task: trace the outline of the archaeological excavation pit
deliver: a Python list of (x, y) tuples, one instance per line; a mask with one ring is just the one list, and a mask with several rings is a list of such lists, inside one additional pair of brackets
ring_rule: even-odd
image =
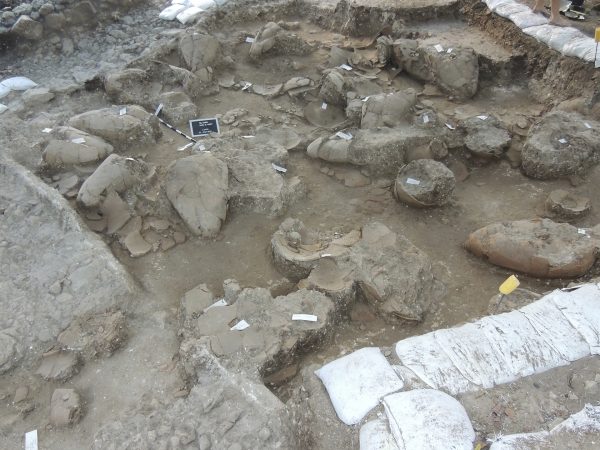
[[(435, 449), (600, 448), (600, 320), (599, 211), (600, 114), (593, 33), (598, 21), (595, 1), (561, 27), (516, 0), (245, 1), (241, 0), (116, 1), (111, 0), (27, 2), (0, 1), (0, 422), (0, 449), (392, 449)], [(513, 274), (519, 281), (509, 289), (503, 282)]]

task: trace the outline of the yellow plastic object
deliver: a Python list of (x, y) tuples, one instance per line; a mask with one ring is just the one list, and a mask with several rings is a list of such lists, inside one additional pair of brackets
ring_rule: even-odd
[(597, 43), (600, 42), (600, 28), (596, 28), (595, 31), (595, 40)]
[(499, 290), (501, 294), (506, 295), (507, 295), (513, 292), (520, 284), (520, 282), (515, 275), (512, 275), (508, 278), (500, 285)]

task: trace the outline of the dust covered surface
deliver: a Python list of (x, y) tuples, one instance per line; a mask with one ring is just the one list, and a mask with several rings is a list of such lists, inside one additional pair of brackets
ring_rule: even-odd
[[(593, 65), (559, 55), (487, 9), (484, 3), (451, 0), (387, 1), (195, 1), (207, 10), (188, 22), (158, 18), (168, 5), (162, 2), (0, 1), (0, 329), (0, 448), (22, 448), (25, 434), (37, 429), (40, 448), (65, 450), (159, 448), (186, 449), (329, 448), (368, 449), (359, 436), (361, 426), (379, 441), (396, 445), (378, 401), (344, 425), (315, 370), (364, 347), (372, 347), (391, 379), (403, 378), (385, 393), (429, 387), (401, 369), (392, 347), (400, 341), (520, 308), (553, 289), (584, 283), (599, 275), (600, 209), (600, 111)], [(473, 426), (477, 442), (510, 445), (498, 436), (543, 432), (547, 438), (563, 420), (600, 400), (597, 356), (585, 354), (544, 372), (468, 390), (439, 388), (453, 394)], [(218, 120), (218, 133), (191, 138), (190, 119)], [(519, 290), (502, 297), (497, 288), (513, 271), (521, 282)], [(597, 18), (592, 11), (580, 29), (588, 33)]]

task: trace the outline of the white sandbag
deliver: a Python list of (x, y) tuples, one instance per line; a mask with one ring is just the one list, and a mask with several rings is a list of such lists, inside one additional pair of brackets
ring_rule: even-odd
[(187, 8), (185, 5), (179, 4), (174, 4), (166, 8), (159, 14), (159, 18), (164, 20), (168, 20), (170, 21), (174, 20), (177, 16), (179, 14)]
[(559, 27), (555, 27), (551, 34), (548, 43), (550, 47), (560, 52), (562, 52), (563, 47), (571, 41), (576, 38), (581, 36), (581, 32), (574, 28), (569, 27), (565, 28)]
[(0, 103), (0, 114), (4, 113), (9, 108), (5, 105)]
[(359, 446), (360, 450), (400, 450), (395, 440), (388, 427), (387, 421), (381, 419), (377, 419), (366, 423), (361, 427), (359, 437)]
[(431, 389), (419, 389), (395, 394), (384, 397), (383, 402), (391, 431), (400, 450), (425, 450), (438, 449), (471, 450), (476, 436), (469, 418), (463, 406), (454, 398), (443, 392)]
[(3, 80), (0, 84), (6, 88), (17, 91), (22, 91), (38, 86), (38, 84), (34, 82), (30, 79), (22, 76), (17, 76), (19, 77), (14, 77)]
[(594, 354), (600, 354), (600, 288), (592, 283), (572, 292), (556, 291), (521, 309), (504, 314), (485, 317), (479, 321), (454, 328), (438, 330), (434, 332), (402, 340), (396, 344), (396, 352), (402, 365), (414, 372), (423, 382), (436, 389), (443, 389), (453, 394), (491, 387), (555, 368)]
[(514, 0), (485, 0), (485, 2), (488, 7), (491, 11), (493, 11), (499, 6), (503, 4), (509, 3), (513, 3)]
[(503, 17), (508, 18), (512, 15), (523, 12), (531, 11), (531, 9), (525, 5), (522, 4), (515, 1), (510, 3), (506, 3), (498, 5), (494, 12)]
[(177, 20), (183, 24), (186, 24), (195, 21), (204, 11), (200, 8), (192, 6), (184, 10), (176, 16)]
[(551, 299), (568, 321), (583, 337), (589, 346), (591, 355), (600, 355), (600, 309), (594, 299), (599, 295), (600, 289), (599, 285), (595, 284), (587, 284), (575, 291), (570, 296), (560, 295), (553, 295)]
[[(583, 312), (582, 309), (593, 314), (593, 308), (577, 307), (579, 301), (586, 301), (587, 289), (569, 298), (570, 307), (566, 308), (561, 307), (566, 297), (562, 291), (554, 291), (546, 296), (546, 302), (534, 302), (520, 309), (540, 337), (566, 361), (571, 362), (590, 355), (590, 346), (579, 329), (564, 315), (570, 311), (576, 313)], [(595, 322), (600, 325), (600, 314)], [(593, 284), (592, 290), (600, 292)]]
[(216, 4), (214, 0), (188, 0), (190, 6), (193, 6), (206, 10), (216, 6)]
[[(539, 373), (552, 368), (568, 364), (569, 360), (562, 357), (543, 336), (539, 335), (527, 316), (517, 311), (483, 319), (486, 323), (485, 334), (488, 341), (495, 346), (500, 357), (498, 363), (497, 372), (498, 376), (494, 381), (494, 385), (508, 383), (523, 377)], [(573, 336), (577, 333), (570, 326)]]
[(587, 62), (595, 62), (596, 44), (595, 39), (585, 36), (581, 37), (575, 38), (563, 46), (562, 53), (565, 55), (579, 58)]
[(490, 450), (514, 450), (546, 448), (563, 448), (565, 442), (571, 442), (575, 445), (569, 448), (580, 448), (576, 443), (580, 443), (585, 434), (589, 434), (591, 439), (596, 441), (598, 432), (600, 432), (600, 406), (594, 406), (587, 404), (584, 409), (571, 416), (548, 432), (549, 431), (543, 431), (532, 433), (525, 433), (502, 436), (492, 443)]
[(542, 25), (548, 23), (548, 19), (541, 14), (537, 14), (529, 10), (527, 11), (521, 12), (514, 14), (512, 14), (509, 18), (515, 25), (522, 29)]
[(526, 34), (533, 37), (537, 40), (546, 44), (548, 43), (552, 32), (554, 30), (555, 26), (548, 24), (540, 25), (527, 28), (524, 28), (523, 31)]
[(398, 342), (396, 345), (396, 352), (403, 366), (407, 367), (411, 370), (425, 383), (429, 386), (436, 389), (443, 388), (453, 394), (469, 391), (477, 388), (477, 386), (467, 380), (460, 372), (438, 343), (433, 332), (424, 335), (411, 337)]
[(398, 391), (403, 388), (403, 383), (381, 352), (378, 348), (363, 348), (339, 359), (332, 361), (315, 372), (326, 388), (338, 417), (347, 425), (353, 425), (361, 421), (368, 413), (372, 409), (377, 406), (381, 398), (388, 394)]

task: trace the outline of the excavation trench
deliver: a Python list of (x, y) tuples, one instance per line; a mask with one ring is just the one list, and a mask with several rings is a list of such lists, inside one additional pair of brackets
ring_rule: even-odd
[[(597, 170), (541, 182), (521, 172), (521, 152), (531, 127), (559, 102), (572, 97), (592, 98), (596, 88), (590, 64), (558, 55), (472, 2), (440, 2), (394, 6), (383, 0), (368, 6), (343, 2), (304, 2), (226, 5), (195, 26), (147, 29), (146, 37), (159, 43), (140, 55), (134, 52), (95, 74), (80, 60), (80, 88), (65, 87), (66, 71), (56, 66), (56, 98), (46, 103), (24, 103), (12, 96), (3, 140), (8, 143), (25, 125), (36, 131), (13, 141), (30, 149), (22, 155), (9, 145), (7, 154), (33, 171), (52, 189), (57, 189), (89, 230), (101, 238), (137, 284), (132, 305), (116, 304), (128, 316), (129, 341), (110, 358), (90, 360), (68, 384), (80, 391), (88, 404), (81, 422), (67, 429), (45, 427), (46, 448), (135, 448), (195, 448), (207, 439), (217, 448), (272, 448), (278, 442), (299, 448), (359, 448), (357, 427), (349, 428), (339, 422), (314, 371), (326, 363), (364, 347), (378, 347), (394, 363), (393, 345), (403, 339), (472, 321), (497, 311), (490, 301), (511, 271), (474, 256), (463, 247), (470, 233), (492, 223), (531, 219), (543, 215), (547, 194), (560, 188), (590, 199), (592, 211), (573, 222), (580, 229), (590, 229), (600, 221)], [(5, 407), (1, 442), (11, 449), (24, 432), (44, 424), (51, 391), (62, 382), (43, 382), (33, 376), (36, 354), (0, 379), (4, 402), (20, 384), (27, 384), (38, 407), (16, 414), (14, 404)], [(451, 170), (453, 188), (440, 207), (418, 208), (396, 200), (397, 172), (421, 160), (438, 161)], [(473, 397), (465, 400), (469, 414), (477, 410), (479, 439), (496, 432), (532, 431), (555, 420), (559, 413), (519, 421), (510, 413), (498, 416), (497, 404), (487, 399), (482, 413)], [(249, 417), (253, 407), (244, 404), (238, 414), (218, 408), (252, 390), (243, 383), (265, 384), (288, 409), (259, 393), (257, 402), (280, 421), (270, 427)], [(159, 117), (188, 135), (190, 118), (219, 118), (220, 134), (197, 138), (195, 144), (152, 117), (158, 103), (165, 105)], [(478, 69), (474, 92), (468, 92), (469, 78), (458, 84), (443, 64), (434, 77), (426, 73), (441, 58), (463, 58)], [(344, 297), (307, 276), (328, 258), (344, 275)], [(291, 269), (274, 256), (273, 238), (279, 233), (294, 258), (304, 252), (314, 260)], [(543, 279), (520, 274), (521, 287), (541, 294), (568, 285), (573, 279)], [(90, 160), (67, 160), (63, 148), (99, 138), (112, 148), (98, 144)], [(38, 82), (41, 43), (12, 67)], [(491, 148), (479, 144), (492, 141), (478, 120), (509, 136), (507, 144)], [(351, 233), (361, 236), (338, 255), (327, 254), (330, 243)], [(112, 159), (121, 172), (105, 186), (97, 168)], [(508, 408), (520, 418), (528, 387), (522, 383)], [(289, 321), (291, 313), (310, 313), (322, 311), (315, 326)], [(597, 361), (592, 357), (572, 369), (584, 379)], [(539, 378), (557, 392), (565, 390), (561, 372), (554, 378)], [(304, 226), (302, 233), (281, 228), (285, 218), (295, 218)], [(579, 387), (578, 396), (592, 403), (599, 393)], [(270, 32), (277, 37), (261, 49), (257, 44)], [(589, 280), (599, 272), (595, 264), (578, 282)], [(560, 411), (575, 412), (581, 405), (573, 400)], [(247, 331), (229, 331), (244, 320), (250, 322)], [(205, 423), (191, 412), (202, 403)], [(350, 134), (350, 147), (338, 154), (337, 149)], [(54, 339), (32, 342), (37, 352)], [(401, 95), (407, 97), (388, 107), (384, 102)], [(59, 125), (85, 130), (84, 134), (73, 134)], [(230, 305), (206, 309), (222, 298)], [(430, 66), (419, 69), (423, 52)], [(489, 398), (504, 398), (500, 387)], [(586, 110), (592, 121), (596, 114), (593, 105)], [(118, 125), (105, 125), (106, 116)]]

